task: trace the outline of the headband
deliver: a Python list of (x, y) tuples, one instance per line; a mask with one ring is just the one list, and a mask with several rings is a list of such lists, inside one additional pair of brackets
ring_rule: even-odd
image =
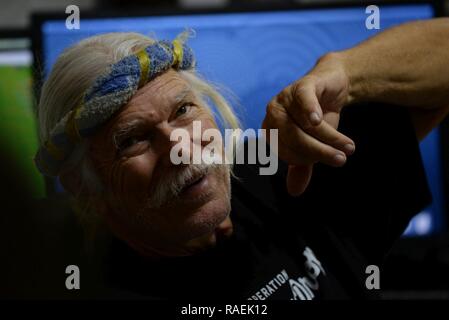
[(195, 68), (195, 62), (193, 51), (179, 40), (174, 40), (173, 42), (163, 41), (158, 41), (150, 45), (133, 55), (127, 56), (111, 66), (108, 73), (96, 79), (94, 83), (85, 93), (80, 104), (63, 117), (52, 130), (48, 139), (39, 149), (35, 157), (35, 163), (41, 173), (50, 176), (57, 176), (64, 163), (80, 141), (94, 132), (101, 125), (111, 118), (113, 114), (130, 100), (137, 90), (156, 77), (171, 68), (183, 70)]

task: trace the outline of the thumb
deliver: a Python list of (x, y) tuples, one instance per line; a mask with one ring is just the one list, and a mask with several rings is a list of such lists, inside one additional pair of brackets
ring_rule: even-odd
[(313, 164), (307, 165), (289, 165), (288, 169), (287, 178), (287, 189), (288, 193), (292, 196), (300, 196), (304, 192), (308, 185), (310, 181), (313, 169)]

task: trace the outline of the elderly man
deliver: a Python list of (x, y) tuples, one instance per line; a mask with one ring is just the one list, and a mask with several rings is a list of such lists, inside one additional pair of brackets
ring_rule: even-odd
[[(240, 298), (257, 300), (274, 299), (324, 299), (372, 296), (373, 286), (368, 285), (366, 270), (369, 265), (379, 266), (388, 250), (403, 231), (411, 217), (428, 204), (430, 198), (417, 144), (448, 112), (449, 80), (447, 48), (448, 21), (444, 19), (403, 25), (385, 32), (354, 48), (324, 56), (306, 76), (286, 88), (269, 103), (262, 127), (279, 130), (279, 157), (284, 161), (274, 176), (258, 176), (258, 165), (173, 164), (169, 153), (177, 142), (169, 138), (174, 130), (183, 129), (192, 134), (193, 121), (200, 121), (203, 131), (218, 126), (209, 105), (214, 104), (225, 127), (237, 128), (239, 123), (228, 104), (210, 85), (195, 74), (193, 52), (185, 45), (185, 35), (172, 42), (156, 41), (138, 34), (116, 33), (96, 36), (83, 41), (61, 54), (43, 88), (39, 109), (42, 146), (35, 161), (43, 173), (60, 177), (64, 186), (80, 203), (82, 219), (90, 225), (101, 223), (115, 236), (103, 270), (107, 287), (153, 298)], [(184, 148), (205, 147), (211, 142), (191, 139)]]

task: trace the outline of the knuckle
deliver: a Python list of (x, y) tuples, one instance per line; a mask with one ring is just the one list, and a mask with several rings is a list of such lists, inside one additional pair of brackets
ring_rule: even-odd
[(275, 101), (273, 100), (267, 105), (266, 114), (267, 116), (273, 119), (277, 118), (283, 113), (285, 113), (285, 111), (283, 107)]
[(278, 103), (280, 104), (284, 104), (286, 101), (286, 94), (285, 89), (283, 90), (278, 94), (276, 96), (274, 100)]
[(314, 88), (313, 83), (312, 83), (307, 79), (303, 79), (296, 83), (293, 89), (293, 93), (292, 93), (295, 100), (299, 102), (303, 107), (307, 107), (304, 102), (305, 102), (310, 94), (314, 92)]
[(303, 94), (308, 90), (307, 82), (303, 80), (299, 80), (293, 87), (293, 94), (296, 99), (301, 99)]
[(273, 114), (275, 107), (275, 103), (273, 100), (271, 101), (267, 104), (266, 110), (266, 114), (269, 115)]

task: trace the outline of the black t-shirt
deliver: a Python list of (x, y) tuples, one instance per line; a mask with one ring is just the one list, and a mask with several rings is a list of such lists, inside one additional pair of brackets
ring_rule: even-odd
[(381, 268), (382, 262), (389, 250), (404, 230), (411, 217), (429, 204), (430, 196), (420, 155), (418, 142), (406, 108), (377, 105), (352, 106), (345, 109), (341, 117), (339, 130), (353, 139), (356, 144), (356, 151), (342, 168), (333, 168), (319, 164), (315, 165), (312, 180), (306, 192), (298, 198), (290, 197), (286, 190), (286, 164), (279, 162), (279, 171), (274, 176), (260, 176), (257, 165), (236, 165), (234, 170), (239, 179), (232, 179), (232, 205), (231, 218), (235, 227), (232, 237), (206, 252), (188, 257), (168, 258), (157, 262), (146, 260), (117, 240), (107, 261), (107, 285), (126, 295), (147, 297), (157, 299), (210, 299), (214, 300), (234, 298), (258, 300), (273, 299), (326, 299), (369, 298), (377, 296), (373, 290), (368, 290), (365, 285), (367, 265), (376, 265)]

